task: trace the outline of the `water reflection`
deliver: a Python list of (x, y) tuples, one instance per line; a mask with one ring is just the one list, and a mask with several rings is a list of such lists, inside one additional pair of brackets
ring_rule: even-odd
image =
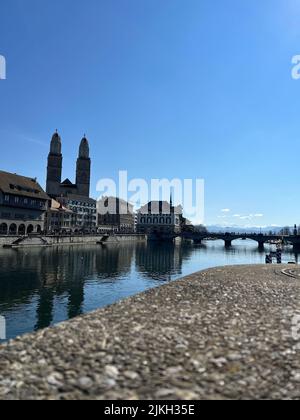
[(174, 245), (170, 243), (151, 243), (139, 248), (136, 257), (136, 268), (138, 272), (159, 282), (171, 280), (174, 275), (181, 276), (182, 270), (183, 253), (187, 254), (192, 252), (192, 248), (186, 248)]
[[(0, 250), (0, 314), (6, 317), (9, 338), (31, 331), (47, 327), (61, 321), (72, 318), (90, 310), (96, 309), (120, 299), (201, 269), (219, 265), (253, 263), (263, 263), (266, 251), (259, 250), (253, 242), (245, 241), (235, 242), (233, 247), (225, 249), (222, 242), (216, 241), (197, 245), (186, 243), (179, 245), (154, 243), (102, 246), (91, 246), (40, 248), (12, 250)], [(298, 259), (298, 255), (293, 254), (289, 247), (283, 256), (286, 261)]]

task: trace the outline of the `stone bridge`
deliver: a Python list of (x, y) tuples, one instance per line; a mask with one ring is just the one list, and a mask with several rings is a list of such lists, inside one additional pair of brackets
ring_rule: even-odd
[[(205, 240), (223, 240), (226, 247), (230, 247), (233, 241), (238, 240), (246, 240), (248, 239), (257, 242), (259, 247), (263, 248), (265, 243), (278, 241), (285, 241), (288, 237), (284, 237), (281, 235), (268, 235), (260, 234), (238, 233), (209, 233), (185, 232), (180, 235), (183, 239), (190, 239), (197, 243), (201, 243)], [(300, 236), (299, 238), (299, 245), (300, 243)]]

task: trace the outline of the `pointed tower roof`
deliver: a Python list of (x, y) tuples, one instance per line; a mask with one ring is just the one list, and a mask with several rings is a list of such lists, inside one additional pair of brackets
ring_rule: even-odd
[(69, 187), (75, 187), (75, 186), (68, 178), (62, 182), (61, 185)]
[(55, 154), (60, 155), (61, 153), (62, 146), (61, 142), (61, 138), (58, 133), (57, 130), (52, 137), (50, 151), (51, 154)]
[(89, 143), (86, 137), (87, 136), (84, 136), (81, 141), (79, 149), (79, 158), (88, 159), (89, 159)]

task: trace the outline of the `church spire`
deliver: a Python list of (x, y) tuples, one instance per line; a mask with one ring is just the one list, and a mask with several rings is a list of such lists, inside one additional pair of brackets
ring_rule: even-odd
[(89, 159), (89, 143), (85, 135), (84, 136), (81, 141), (79, 149), (79, 158), (88, 159)]
[(60, 196), (60, 186), (62, 174), (62, 145), (61, 138), (56, 130), (52, 137), (50, 147), (50, 152), (48, 156), (47, 176), (46, 187), (46, 191), (49, 196), (53, 198)]
[(61, 142), (61, 138), (59, 135), (57, 129), (56, 131), (52, 137), (50, 149), (50, 154), (56, 155), (60, 155), (61, 153), (62, 147)]
[(76, 182), (78, 195), (84, 196), (85, 197), (89, 197), (90, 191), (90, 184), (91, 162), (90, 157), (89, 143), (85, 135), (80, 143), (79, 152), (79, 156), (77, 160), (76, 175)]

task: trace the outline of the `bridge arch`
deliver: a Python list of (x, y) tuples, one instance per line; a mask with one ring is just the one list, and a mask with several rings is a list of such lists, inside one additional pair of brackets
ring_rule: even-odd
[(255, 238), (251, 236), (249, 236), (245, 235), (247, 236), (242, 236), (233, 238), (231, 241), (232, 242), (239, 241), (243, 240), (242, 241), (248, 240), (249, 241), (257, 242), (261, 242), (263, 241), (258, 238)]

